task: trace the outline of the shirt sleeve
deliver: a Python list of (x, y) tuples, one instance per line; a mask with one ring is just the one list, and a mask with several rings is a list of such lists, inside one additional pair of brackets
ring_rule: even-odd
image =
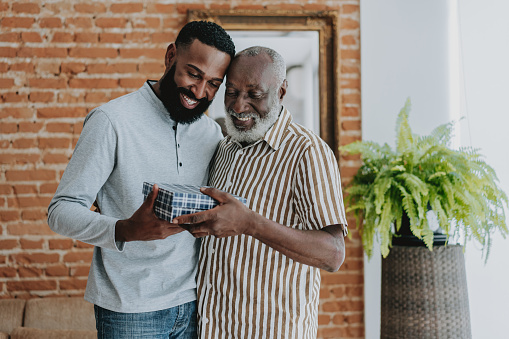
[(56, 192), (48, 208), (48, 223), (51, 229), (57, 233), (92, 245), (119, 251), (123, 251), (124, 243), (115, 242), (115, 224), (119, 219), (99, 214), (90, 210), (90, 209), (99, 191), (110, 175), (115, 165), (116, 143), (117, 137), (114, 129), (106, 114), (99, 109), (92, 110), (85, 120), (83, 130), (78, 141), (71, 159), (62, 177)]
[(330, 225), (342, 224), (344, 236), (347, 236), (347, 223), (342, 194), (340, 173), (336, 159), (332, 151), (325, 142), (318, 141), (306, 149), (298, 164), (294, 186), (297, 213), (305, 229), (313, 230), (317, 230)]

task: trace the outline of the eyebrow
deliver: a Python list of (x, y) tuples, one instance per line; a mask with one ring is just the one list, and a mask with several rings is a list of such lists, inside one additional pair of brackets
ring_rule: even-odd
[[(202, 75), (205, 73), (202, 70), (195, 66), (191, 64), (186, 64), (187, 66), (192, 68), (196, 70), (196, 71)], [(211, 80), (217, 81), (221, 83), (223, 82), (223, 79), (221, 78), (212, 78)]]
[[(261, 89), (259, 85), (257, 84), (250, 84), (248, 85), (247, 86), (247, 87), (257, 89)], [(230, 82), (227, 81), (225, 84), (226, 87), (229, 87), (234, 86), (232, 87), (236, 86)]]

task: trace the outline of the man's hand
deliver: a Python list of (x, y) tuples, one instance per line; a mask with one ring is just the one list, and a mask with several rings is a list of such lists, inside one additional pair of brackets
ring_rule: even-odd
[(124, 220), (120, 220), (116, 223), (115, 232), (115, 237), (116, 241), (145, 241), (163, 239), (167, 237), (184, 231), (184, 229), (175, 224), (169, 222), (158, 218), (154, 213), (153, 208), (159, 189), (157, 185), (154, 185), (152, 190), (147, 197), (147, 198), (137, 211), (128, 219)]
[(201, 192), (211, 197), (219, 202), (219, 205), (209, 210), (192, 214), (179, 216), (171, 221), (175, 224), (178, 224), (190, 232), (196, 237), (203, 237), (209, 235), (213, 235), (220, 238), (244, 234), (249, 234), (256, 222), (258, 214), (250, 210), (241, 202), (228, 193), (212, 188), (201, 188)]

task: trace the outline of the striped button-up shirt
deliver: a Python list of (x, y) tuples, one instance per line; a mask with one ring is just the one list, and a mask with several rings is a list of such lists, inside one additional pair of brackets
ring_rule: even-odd
[[(227, 238), (204, 237), (202, 243), (199, 264), (198, 289), (198, 309), (201, 338), (316, 338), (320, 282), (320, 269), (297, 262), (250, 236), (241, 235)], [(290, 113), (284, 108), (279, 118), (262, 140), (244, 148), (227, 137), (220, 144), (211, 171), (210, 185), (233, 194), (247, 198), (249, 208), (269, 219), (292, 228), (304, 230), (318, 230), (329, 225), (342, 224), (345, 236), (347, 231), (338, 165), (333, 153), (326, 143), (312, 132), (292, 121)]]

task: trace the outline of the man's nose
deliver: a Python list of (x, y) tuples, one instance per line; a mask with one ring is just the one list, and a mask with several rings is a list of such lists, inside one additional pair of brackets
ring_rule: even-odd
[(206, 89), (207, 83), (206, 81), (202, 81), (196, 84), (192, 87), (192, 91), (196, 98), (197, 99), (199, 100), (205, 98), (206, 96), (208, 100)]
[(234, 111), (236, 113), (241, 113), (245, 112), (249, 110), (248, 100), (247, 100), (246, 96), (242, 95), (240, 95), (235, 98), (235, 100), (232, 106), (231, 107)]

